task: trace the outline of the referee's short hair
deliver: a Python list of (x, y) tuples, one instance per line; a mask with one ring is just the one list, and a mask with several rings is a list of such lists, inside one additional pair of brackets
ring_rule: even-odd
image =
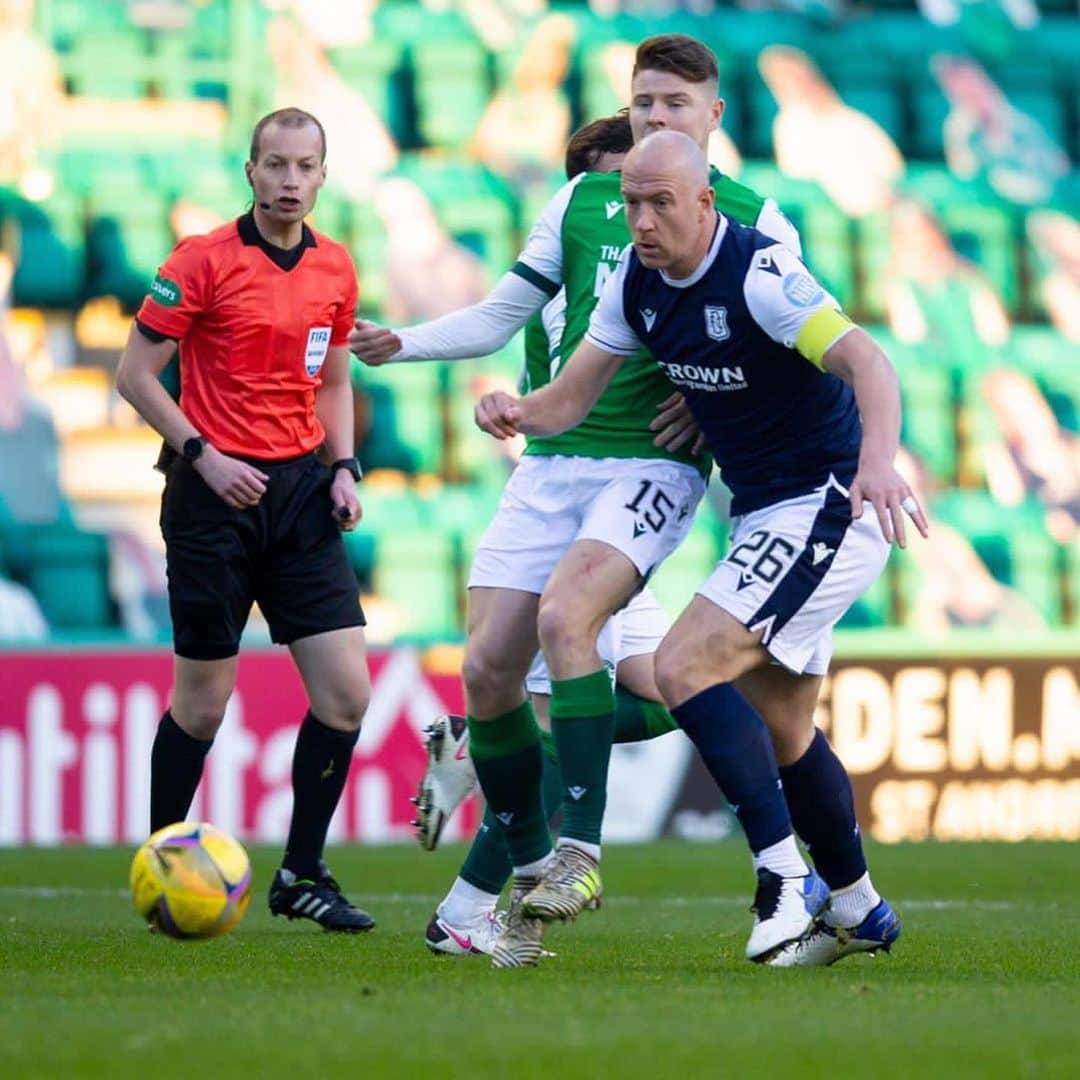
[(257, 162), (260, 149), (261, 138), (264, 128), (270, 124), (274, 124), (288, 128), (300, 128), (310, 124), (316, 127), (319, 133), (321, 145), (321, 160), (325, 161), (327, 144), (325, 131), (322, 124), (313, 114), (295, 107), (288, 107), (271, 112), (260, 119), (253, 130), (249, 155), (249, 160), (253, 163)]
[(576, 131), (568, 142), (565, 159), (565, 168), (567, 179), (571, 179), (580, 173), (592, 170), (602, 155), (606, 153), (620, 154), (629, 152), (633, 145), (633, 137), (629, 120), (628, 111), (624, 108), (613, 115), (595, 120)]

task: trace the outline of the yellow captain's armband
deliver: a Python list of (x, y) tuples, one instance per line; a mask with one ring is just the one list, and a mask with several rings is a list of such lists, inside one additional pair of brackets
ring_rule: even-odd
[(843, 313), (832, 308), (822, 308), (817, 311), (805, 322), (796, 339), (795, 346), (797, 351), (816, 366), (823, 369), (823, 356), (830, 346), (855, 325)]

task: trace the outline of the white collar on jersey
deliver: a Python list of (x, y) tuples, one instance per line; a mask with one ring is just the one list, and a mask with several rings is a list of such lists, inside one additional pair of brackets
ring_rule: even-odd
[(714, 261), (727, 230), (727, 219), (717, 211), (716, 217), (717, 221), (714, 234), (708, 250), (704, 258), (692, 274), (685, 278), (672, 278), (663, 270), (659, 271), (662, 280), (669, 286), (681, 289), (691, 287), (701, 279)]

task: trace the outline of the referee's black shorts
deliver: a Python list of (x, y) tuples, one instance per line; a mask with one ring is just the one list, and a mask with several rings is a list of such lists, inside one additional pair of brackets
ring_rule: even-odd
[(178, 458), (169, 468), (162, 502), (161, 525), (166, 544), (169, 601), (176, 655), (191, 659), (212, 660), (235, 656), (253, 601), (258, 603), (276, 643), (287, 644), (311, 635), (365, 624), (357, 579), (349, 563), (342, 537), (332, 516), (329, 495), (331, 472), (310, 455), (284, 462), (252, 462), (270, 477), (259, 505), (242, 510), (232, 509), (208, 487), (193, 466)]

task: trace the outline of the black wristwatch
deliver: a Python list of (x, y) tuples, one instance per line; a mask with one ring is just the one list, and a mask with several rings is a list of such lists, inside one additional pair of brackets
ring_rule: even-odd
[(185, 441), (183, 445), (182, 452), (183, 459), (189, 463), (194, 463), (202, 454), (207, 443), (206, 437), (201, 436), (193, 436)]
[(339, 469), (346, 469), (357, 483), (362, 478), (362, 472), (358, 460), (354, 457), (337, 459), (331, 466), (331, 471), (334, 476)]

